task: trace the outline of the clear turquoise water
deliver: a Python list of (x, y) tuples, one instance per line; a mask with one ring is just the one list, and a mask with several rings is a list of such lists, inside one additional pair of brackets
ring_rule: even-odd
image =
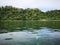
[[(31, 28), (28, 30), (19, 31), (6, 33), (0, 34), (0, 45), (60, 45), (60, 32), (55, 30), (59, 30), (57, 29), (50, 28), (44, 27), (39, 28), (41, 29), (33, 29)], [(32, 32), (32, 30), (33, 30), (33, 31)]]

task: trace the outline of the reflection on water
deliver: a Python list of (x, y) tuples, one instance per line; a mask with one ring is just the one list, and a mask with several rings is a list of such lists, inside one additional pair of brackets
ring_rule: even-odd
[[(9, 32), (9, 31), (13, 32), (11, 31), (22, 30), (29, 30), (38, 29), (46, 27), (50, 28), (59, 29), (60, 29), (60, 21), (45, 21), (33, 20), (34, 21), (30, 20), (26, 20), (28, 21), (24, 20), (24, 21), (19, 20), (15, 20), (11, 21), (7, 20), (6, 21), (2, 21), (3, 24), (0, 26), (0, 30), (1, 28), (0, 32)], [(33, 28), (34, 29), (32, 29), (32, 28)], [(2, 30), (3, 31), (1, 31), (1, 30)]]
[(27, 31), (13, 32), (8, 33), (0, 34), (0, 45), (60, 45), (60, 32), (56, 31), (52, 31), (55, 29), (47, 28), (44, 27), (38, 30), (28, 31)]

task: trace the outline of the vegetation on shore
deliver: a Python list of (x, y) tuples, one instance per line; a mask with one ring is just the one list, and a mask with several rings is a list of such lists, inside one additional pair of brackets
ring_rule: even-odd
[(28, 9), (16, 8), (11, 6), (7, 6), (3, 7), (4, 6), (0, 7), (0, 20), (60, 20), (60, 10), (53, 10), (45, 12), (43, 12), (37, 8), (33, 9), (27, 8)]
[[(16, 7), (12, 7), (12, 6), (5, 6), (3, 7), (4, 6), (0, 7), (0, 29), (6, 29), (12, 31), (16, 29), (20, 29), (23, 30), (23, 29), (27, 29), (27, 28), (40, 28), (40, 27), (44, 27), (45, 26), (45, 27), (54, 27), (54, 28), (60, 28), (60, 21), (56, 22), (56, 20), (60, 20), (60, 10), (51, 10), (52, 11), (42, 12), (40, 9), (36, 8), (35, 9), (27, 8), (27, 9), (23, 9), (23, 8), (16, 8)], [(42, 21), (47, 21), (47, 22), (42, 22)], [(51, 21), (51, 20), (54, 20), (54, 21)], [(55, 22), (54, 22), (55, 21)]]

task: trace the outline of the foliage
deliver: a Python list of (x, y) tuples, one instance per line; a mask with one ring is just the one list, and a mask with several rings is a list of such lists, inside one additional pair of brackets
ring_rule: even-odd
[[(37, 8), (34, 8), (35, 9), (27, 8), (28, 9), (16, 8), (11, 6), (6, 6), (4, 7), (2, 6), (2, 7), (0, 7), (0, 29), (8, 29), (9, 30), (9, 29), (22, 28), (22, 29), (25, 29), (23, 27), (32, 28), (33, 27), (33, 28), (40, 28), (40, 26), (42, 26), (43, 25), (43, 27), (47, 25), (48, 26), (48, 24), (44, 23), (43, 22), (41, 23), (41, 21), (46, 21), (46, 20), (49, 21), (49, 20), (60, 20), (60, 10), (51, 10), (51, 11), (43, 12)], [(55, 23), (51, 22), (49, 23), (50, 25), (52, 24), (53, 25), (54, 24), (55, 25)], [(59, 25), (59, 23), (57, 24), (57, 26), (54, 26), (57, 27)], [(19, 22), (19, 21), (22, 21), (22, 22)], [(28, 26), (31, 25), (30, 27)], [(39, 23), (38, 21), (40, 21)], [(50, 24), (50, 23), (52, 23)], [(35, 21), (36, 20), (36, 21)], [(32, 21), (32, 22), (31, 22)], [(41, 23), (41, 24), (40, 23)], [(42, 23), (43, 23), (43, 24)], [(35, 25), (34, 24), (35, 24)], [(45, 24), (46, 24), (46, 25)]]
[(60, 10), (55, 10), (44, 12), (43, 12), (40, 10), (36, 8), (34, 9), (26, 8), (28, 9), (17, 8), (10, 6), (6, 6), (4, 7), (0, 7), (0, 19), (3, 20), (36, 20), (47, 19), (54, 20), (58, 19), (59, 21), (60, 17)]

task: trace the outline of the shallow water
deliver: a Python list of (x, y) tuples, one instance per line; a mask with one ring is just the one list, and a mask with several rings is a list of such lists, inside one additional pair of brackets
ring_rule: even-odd
[(0, 34), (0, 45), (60, 45), (60, 32), (56, 31), (52, 31), (55, 29), (47, 28), (44, 27), (38, 30), (37, 29), (32, 31), (27, 31), (26, 29), (26, 31), (12, 32)]

